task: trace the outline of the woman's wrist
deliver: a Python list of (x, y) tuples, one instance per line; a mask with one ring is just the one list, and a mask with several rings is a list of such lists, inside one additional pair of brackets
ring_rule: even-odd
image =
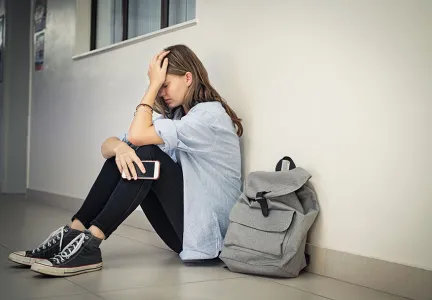
[(151, 83), (148, 88), (140, 103), (143, 104), (149, 105), (152, 109), (154, 105), (155, 104), (155, 100), (158, 94), (159, 90), (161, 86), (157, 85), (158, 84)]
[(151, 93), (155, 95), (156, 97), (159, 91), (162, 86), (162, 84), (154, 83), (150, 83), (149, 87), (148, 88), (147, 93)]
[(107, 159), (117, 155), (117, 148), (124, 142), (119, 139), (120, 138), (115, 137), (111, 137), (107, 139), (106, 139), (102, 145), (101, 147), (102, 155)]
[(119, 148), (122, 144), (127, 144), (123, 141), (120, 140), (116, 141), (116, 143), (113, 148), (113, 151), (116, 155)]

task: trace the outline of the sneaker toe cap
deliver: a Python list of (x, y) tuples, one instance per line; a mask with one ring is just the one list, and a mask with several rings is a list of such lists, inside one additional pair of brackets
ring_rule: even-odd
[(44, 260), (46, 259), (42, 260), (38, 260), (37, 263), (41, 265), (48, 266), (50, 267), (54, 265), (48, 260)]
[(12, 253), (14, 255), (25, 257), (26, 257), (26, 251), (17, 251)]

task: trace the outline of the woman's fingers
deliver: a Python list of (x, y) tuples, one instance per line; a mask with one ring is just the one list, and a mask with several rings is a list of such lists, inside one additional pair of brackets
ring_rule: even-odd
[(157, 66), (160, 66), (160, 62), (164, 57), (170, 53), (170, 51), (165, 51), (163, 50), (152, 58), (149, 64), (149, 66), (150, 68), (158, 64), (157, 63), (159, 60), (159, 65)]
[(122, 172), (122, 168), (120, 160), (117, 158), (116, 157), (115, 161), (118, 169), (121, 174)]
[[(147, 75), (149, 77), (151, 84), (162, 85), (166, 78), (166, 76), (168, 65), (167, 57), (166, 57), (170, 51), (163, 51), (158, 54), (151, 60)], [(165, 60), (162, 64), (162, 60)]]
[(131, 175), (130, 175), (128, 166), (126, 160), (123, 158), (121, 158), (121, 162), (122, 170), (125, 174), (127, 179), (130, 180), (131, 180)]
[(156, 55), (150, 60), (149, 65), (150, 68), (154, 66), (158, 58), (158, 55)]
[(136, 180), (137, 179), (137, 175), (136, 171), (135, 166), (131, 158), (128, 157), (126, 160), (128, 167), (130, 171), (131, 176)]
[(165, 58), (165, 59), (162, 66), (162, 71), (166, 72), (168, 65), (168, 58)]
[(129, 153), (125, 155), (123, 155), (115, 160), (118, 168), (121, 173), (124, 172), (125, 174), (127, 179), (130, 180), (133, 178), (137, 181), (137, 173), (136, 168), (134, 162), (135, 162), (143, 173), (145, 173), (145, 169), (141, 161), (138, 157), (135, 153)]
[(159, 57), (156, 59), (161, 60), (166, 56), (168, 55), (170, 51), (163, 51), (159, 53), (157, 57)]
[(145, 173), (146, 171), (144, 166), (142, 162), (138, 156), (135, 153), (133, 157), (132, 157), (134, 162), (135, 162), (137, 166), (138, 166), (142, 173)]

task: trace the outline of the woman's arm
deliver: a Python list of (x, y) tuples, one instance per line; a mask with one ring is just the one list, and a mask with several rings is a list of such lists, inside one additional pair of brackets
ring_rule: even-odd
[[(128, 132), (128, 140), (133, 144), (137, 146), (156, 144), (164, 144), (163, 140), (158, 136), (154, 128), (152, 120), (152, 112), (147, 106), (139, 106), (137, 110)], [(151, 60), (148, 72), (150, 83), (149, 87), (141, 101), (141, 104), (145, 104), (153, 108), (155, 101), (157, 95), (166, 78), (166, 73), (168, 65), (168, 58), (165, 57), (170, 51), (162, 51)]]
[[(152, 114), (149, 108), (145, 106), (140, 106), (137, 110), (134, 118), (129, 129), (127, 139), (133, 144), (137, 146), (149, 145), (154, 144), (163, 144), (163, 140), (158, 136), (154, 128), (152, 118)], [(143, 98), (141, 101), (141, 104), (146, 104), (152, 107), (154, 106), (155, 99), (160, 88), (160, 86), (151, 83)]]

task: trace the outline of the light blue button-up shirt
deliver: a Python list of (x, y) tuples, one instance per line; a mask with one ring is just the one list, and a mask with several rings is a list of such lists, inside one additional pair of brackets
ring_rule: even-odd
[(165, 143), (158, 146), (182, 166), (184, 181), (184, 218), (183, 251), (179, 254), (182, 260), (188, 260), (209, 259), (217, 257), (223, 246), (223, 241), (229, 222), (229, 213), (241, 193), (241, 162), (240, 143), (233, 122), (219, 102), (207, 102), (198, 104), (191, 109), (185, 117), (178, 114), (172, 119), (159, 118), (154, 121), (154, 126), (157, 133)]
[(161, 149), (167, 153), (181, 164), (184, 178), (184, 220), (183, 251), (179, 254), (182, 260), (210, 259), (217, 257), (223, 246), (223, 241), (229, 222), (229, 213), (241, 193), (241, 159), (239, 138), (231, 119), (219, 102), (199, 103), (191, 109), (186, 116), (177, 115), (174, 119), (159, 119), (154, 121), (155, 130), (164, 142)]

